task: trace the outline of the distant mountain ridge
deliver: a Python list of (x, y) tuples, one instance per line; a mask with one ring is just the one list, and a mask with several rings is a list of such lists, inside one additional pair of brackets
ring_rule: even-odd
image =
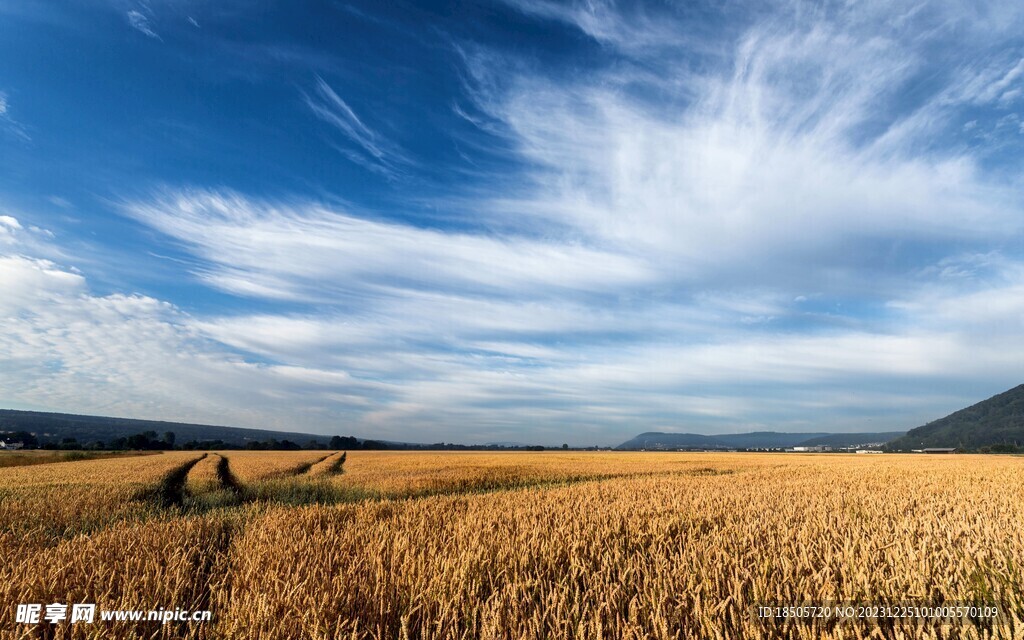
[(0, 431), (25, 431), (36, 434), (43, 440), (58, 442), (64, 438), (76, 438), (81, 445), (93, 441), (109, 442), (117, 438), (154, 430), (159, 436), (166, 432), (174, 432), (179, 444), (189, 441), (211, 441), (218, 440), (235, 445), (243, 446), (250, 442), (273, 440), (289, 440), (298, 444), (304, 444), (311, 440), (328, 441), (330, 436), (302, 433), (187, 423), (43, 412), (0, 409)]
[[(165, 421), (5, 409), (0, 409), (0, 432), (27, 432), (35, 435), (40, 446), (59, 443), (68, 438), (76, 440), (79, 445), (85, 446), (99, 442), (109, 445), (115, 441), (147, 432), (154, 432), (159, 440), (167, 432), (174, 432), (174, 443), (179, 447), (188, 443), (197, 443), (202, 446), (220, 442), (231, 447), (242, 447), (275, 441), (282, 446), (286, 441), (301, 446), (308, 446), (313, 440), (325, 447), (331, 440), (331, 435)], [(416, 443), (348, 436), (339, 434), (334, 434), (349, 442), (348, 446), (372, 449), (447, 450), (520, 449), (536, 450), (538, 446), (516, 443), (502, 443), (487, 445), (465, 445), (453, 443)]]
[(816, 446), (820, 445), (838, 447), (845, 447), (865, 445), (880, 445), (905, 435), (905, 431), (888, 432), (848, 433), (839, 433), (808, 439), (797, 446)]
[(959, 448), (968, 450), (1007, 445), (1018, 447), (1024, 446), (1024, 385), (1020, 385), (1009, 390), (922, 426), (910, 430), (902, 437), (887, 444), (887, 448), (894, 450), (908, 450), (928, 448)]
[(837, 433), (818, 432), (808, 433), (757, 432), (715, 435), (707, 435), (690, 433), (649, 432), (638, 435), (615, 448), (625, 450), (650, 449), (744, 449), (789, 448), (799, 446), (823, 446), (846, 447), (873, 444), (880, 444), (901, 436), (905, 432)]

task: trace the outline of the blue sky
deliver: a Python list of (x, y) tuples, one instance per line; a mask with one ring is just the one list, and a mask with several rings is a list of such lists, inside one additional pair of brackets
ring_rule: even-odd
[(30, 3), (0, 0), (0, 406), (200, 422), (414, 441), (616, 444), (642, 431), (868, 431), (912, 428), (1024, 381), (1024, 180), (1024, 6), (1014, 2), (824, 2), (630, 3), (511, 0), (472, 3), (91, 1)]

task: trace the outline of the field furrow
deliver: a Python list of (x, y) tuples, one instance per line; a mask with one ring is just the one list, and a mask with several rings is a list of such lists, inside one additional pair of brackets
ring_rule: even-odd
[(315, 463), (307, 471), (311, 477), (326, 476), (335, 475), (342, 472), (343, 466), (347, 459), (347, 452), (336, 452)]
[(223, 453), (230, 458), (232, 471), (239, 482), (243, 484), (275, 478), (285, 477), (300, 474), (324, 458), (326, 454), (322, 451), (276, 451), (272, 452), (252, 451), (232, 451)]

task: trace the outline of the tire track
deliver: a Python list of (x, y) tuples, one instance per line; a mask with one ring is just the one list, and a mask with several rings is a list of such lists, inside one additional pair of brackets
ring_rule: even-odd
[(205, 453), (203, 455), (187, 462), (176, 468), (167, 474), (156, 487), (143, 493), (139, 498), (150, 502), (160, 508), (171, 508), (184, 506), (186, 494), (185, 485), (188, 474), (194, 466), (209, 455)]
[(335, 475), (343, 471), (343, 466), (347, 457), (347, 452), (336, 452), (325, 457), (315, 464), (308, 470), (308, 474), (315, 477), (324, 476)]
[(223, 488), (231, 491), (236, 494), (241, 494), (243, 490), (242, 486), (232, 472), (229, 465), (229, 459), (221, 454), (217, 454), (220, 459), (217, 463), (216, 472), (219, 480)]
[(281, 474), (282, 477), (303, 475), (309, 472), (311, 468), (321, 463), (337, 453), (333, 452), (325, 455), (312, 461), (303, 463), (286, 471)]

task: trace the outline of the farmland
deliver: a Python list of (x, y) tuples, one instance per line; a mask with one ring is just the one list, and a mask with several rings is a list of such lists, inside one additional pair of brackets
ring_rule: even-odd
[[(58, 462), (0, 469), (0, 600), (6, 604), (0, 638), (30, 638), (54, 630), (58, 637), (256, 638), (688, 638), (1021, 637), (1024, 633), (1024, 502), (1024, 469), (1020, 458), (993, 456), (897, 456), (658, 453), (461, 453), (347, 452), (244, 452), (226, 451)], [(753, 612), (757, 604), (833, 603), (991, 603), (999, 605), (998, 619), (943, 625), (918, 619), (766, 621)], [(123, 622), (13, 624), (16, 603), (93, 602), (101, 609), (209, 609), (211, 622)]]
[(0, 451), (0, 468), (7, 467), (30, 466), (38, 464), (107, 458), (126, 457), (138, 455), (147, 455), (146, 452), (87, 451), (35, 450), (25, 450), (23, 451)]

